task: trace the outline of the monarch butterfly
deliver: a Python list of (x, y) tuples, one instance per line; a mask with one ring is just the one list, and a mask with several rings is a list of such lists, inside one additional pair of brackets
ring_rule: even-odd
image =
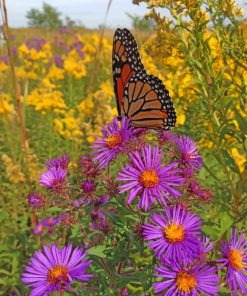
[(176, 114), (168, 91), (160, 79), (152, 75), (148, 75), (141, 61), (136, 42), (131, 33), (126, 29), (117, 29), (114, 35), (113, 44), (112, 62), (113, 72), (114, 89), (116, 97), (117, 107), (119, 118), (124, 115), (130, 119), (130, 125), (134, 127), (141, 127), (159, 129), (169, 129), (175, 125), (176, 121)]

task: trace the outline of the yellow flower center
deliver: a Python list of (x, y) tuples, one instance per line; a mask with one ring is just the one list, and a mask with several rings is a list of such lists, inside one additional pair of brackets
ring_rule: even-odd
[(122, 142), (122, 136), (119, 134), (115, 134), (110, 136), (106, 139), (106, 143), (107, 147), (111, 149), (115, 147)]
[(240, 268), (244, 268), (243, 257), (242, 258), (243, 252), (244, 251), (233, 249), (231, 250), (230, 250), (228, 255), (228, 259), (230, 263), (231, 267), (237, 270), (242, 269)]
[(54, 223), (52, 222), (54, 222), (52, 218), (49, 218), (47, 221), (47, 225), (49, 226), (53, 226)]
[(154, 170), (150, 169), (149, 169), (142, 172), (139, 178), (139, 182), (145, 187), (147, 188), (152, 187), (157, 185), (159, 181), (159, 178), (157, 174)]
[(179, 291), (187, 293), (190, 293), (192, 289), (196, 287), (197, 286), (197, 282), (194, 276), (193, 276), (189, 273), (186, 271), (180, 271), (177, 275), (176, 280), (175, 282), (177, 287)]
[(68, 269), (65, 267), (61, 265), (57, 265), (49, 270), (47, 278), (49, 283), (51, 284), (55, 284), (59, 282), (62, 283), (68, 280)]
[(168, 224), (164, 229), (164, 233), (165, 237), (168, 241), (169, 242), (173, 244), (174, 243), (183, 241), (185, 234), (185, 230), (184, 226), (174, 223), (170, 224)]
[(38, 231), (41, 232), (45, 229), (44, 228), (43, 225), (38, 225), (37, 228)]

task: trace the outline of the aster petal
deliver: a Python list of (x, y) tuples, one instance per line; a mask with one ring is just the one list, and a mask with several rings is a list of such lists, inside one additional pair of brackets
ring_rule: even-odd
[(130, 204), (139, 192), (140, 192), (141, 188), (139, 187), (134, 188), (136, 189), (131, 190), (129, 197), (127, 201), (127, 204)]
[(47, 290), (47, 286), (41, 285), (32, 290), (29, 296), (38, 296), (42, 295), (47, 296), (49, 294)]

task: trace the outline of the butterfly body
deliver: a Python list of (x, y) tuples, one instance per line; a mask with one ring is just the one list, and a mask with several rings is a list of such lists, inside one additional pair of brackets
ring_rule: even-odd
[(152, 75), (148, 75), (142, 63), (138, 52), (137, 45), (131, 33), (126, 29), (117, 29), (114, 36), (113, 45), (113, 53), (112, 57), (113, 63), (113, 72), (114, 88), (116, 96), (117, 106), (119, 116), (124, 115), (130, 119), (131, 126), (159, 129), (169, 129), (175, 125), (176, 121), (176, 114), (168, 92), (161, 80)]

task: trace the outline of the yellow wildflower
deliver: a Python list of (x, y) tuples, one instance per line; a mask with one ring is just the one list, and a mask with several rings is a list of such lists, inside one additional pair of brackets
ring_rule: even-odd
[(240, 154), (238, 149), (234, 147), (234, 148), (231, 149), (231, 153), (234, 160), (240, 171), (241, 172), (243, 172), (245, 167), (246, 162), (246, 158), (242, 155)]
[(164, 79), (161, 73), (155, 65), (153, 61), (151, 56), (148, 54), (146, 52), (142, 47), (140, 50), (140, 52), (141, 58), (146, 70), (147, 70), (147, 73), (151, 73), (153, 75), (158, 77), (159, 79), (164, 80)]
[(50, 68), (48, 73), (47, 76), (49, 79), (54, 80), (63, 80), (64, 78), (64, 71), (65, 73), (64, 69), (60, 68), (59, 68), (55, 65), (53, 64)]
[(39, 165), (39, 161), (37, 156), (32, 150), (29, 146), (28, 142), (26, 142), (25, 147), (25, 152), (26, 161), (28, 168), (28, 172), (30, 180), (35, 182), (35, 181), (37, 182), (42, 171), (41, 167)]
[(67, 107), (63, 99), (63, 95), (62, 92), (58, 91), (54, 91), (50, 92), (46, 89), (39, 88), (35, 88), (27, 98), (28, 105), (34, 106), (37, 111), (41, 111), (42, 110), (47, 111), (51, 111), (55, 109), (56, 109), (58, 113), (61, 110), (67, 109)]
[(27, 47), (25, 43), (21, 44), (18, 48), (18, 54), (20, 59), (24, 59), (29, 53), (29, 49)]
[(14, 112), (14, 108), (13, 104), (10, 103), (10, 97), (9, 95), (4, 93), (0, 93), (0, 114), (12, 113)]
[(94, 94), (89, 94), (77, 107), (77, 109), (81, 112), (81, 116), (82, 115), (84, 119), (86, 117), (84, 116), (89, 116), (92, 112), (94, 108), (93, 95)]
[(56, 88), (56, 85), (53, 83), (51, 81), (48, 76), (46, 77), (42, 80), (41, 87), (44, 88), (48, 89), (52, 89)]
[(2, 160), (4, 165), (7, 178), (13, 183), (16, 184), (24, 182), (25, 178), (24, 174), (22, 173), (20, 164), (16, 163), (12, 162), (14, 161), (7, 155), (5, 154), (2, 155)]
[(75, 49), (72, 49), (67, 56), (64, 61), (64, 68), (66, 71), (77, 79), (79, 79), (85, 76), (86, 76), (86, 72), (85, 61), (80, 59), (82, 58), (80, 57)]
[(183, 111), (182, 110), (178, 110), (180, 111), (177, 111), (177, 125), (183, 125), (186, 119), (186, 117)]
[(74, 109), (70, 109), (65, 115), (64, 118), (59, 118), (61, 119), (56, 118), (54, 121), (54, 127), (56, 132), (61, 135), (69, 139), (78, 143), (82, 143), (82, 139), (83, 133), (80, 128), (80, 118), (76, 118), (74, 115), (75, 111)]
[(91, 135), (87, 137), (87, 141), (91, 144), (96, 140), (96, 137), (92, 135)]
[(21, 67), (16, 68), (16, 74), (19, 79), (27, 80), (25, 79), (34, 80), (38, 80), (39, 77), (38, 76), (32, 69), (31, 71), (27, 69), (26, 70), (24, 66), (19, 66)]
[(8, 65), (7, 65), (2, 61), (0, 61), (0, 73), (3, 72), (4, 72), (8, 69)]
[(112, 109), (112, 116), (118, 116), (118, 112), (116, 107)]
[(109, 80), (108, 80), (104, 82), (100, 85), (100, 88), (103, 93), (104, 92), (105, 95), (111, 99), (114, 95), (113, 87), (112, 82), (111, 84)]

